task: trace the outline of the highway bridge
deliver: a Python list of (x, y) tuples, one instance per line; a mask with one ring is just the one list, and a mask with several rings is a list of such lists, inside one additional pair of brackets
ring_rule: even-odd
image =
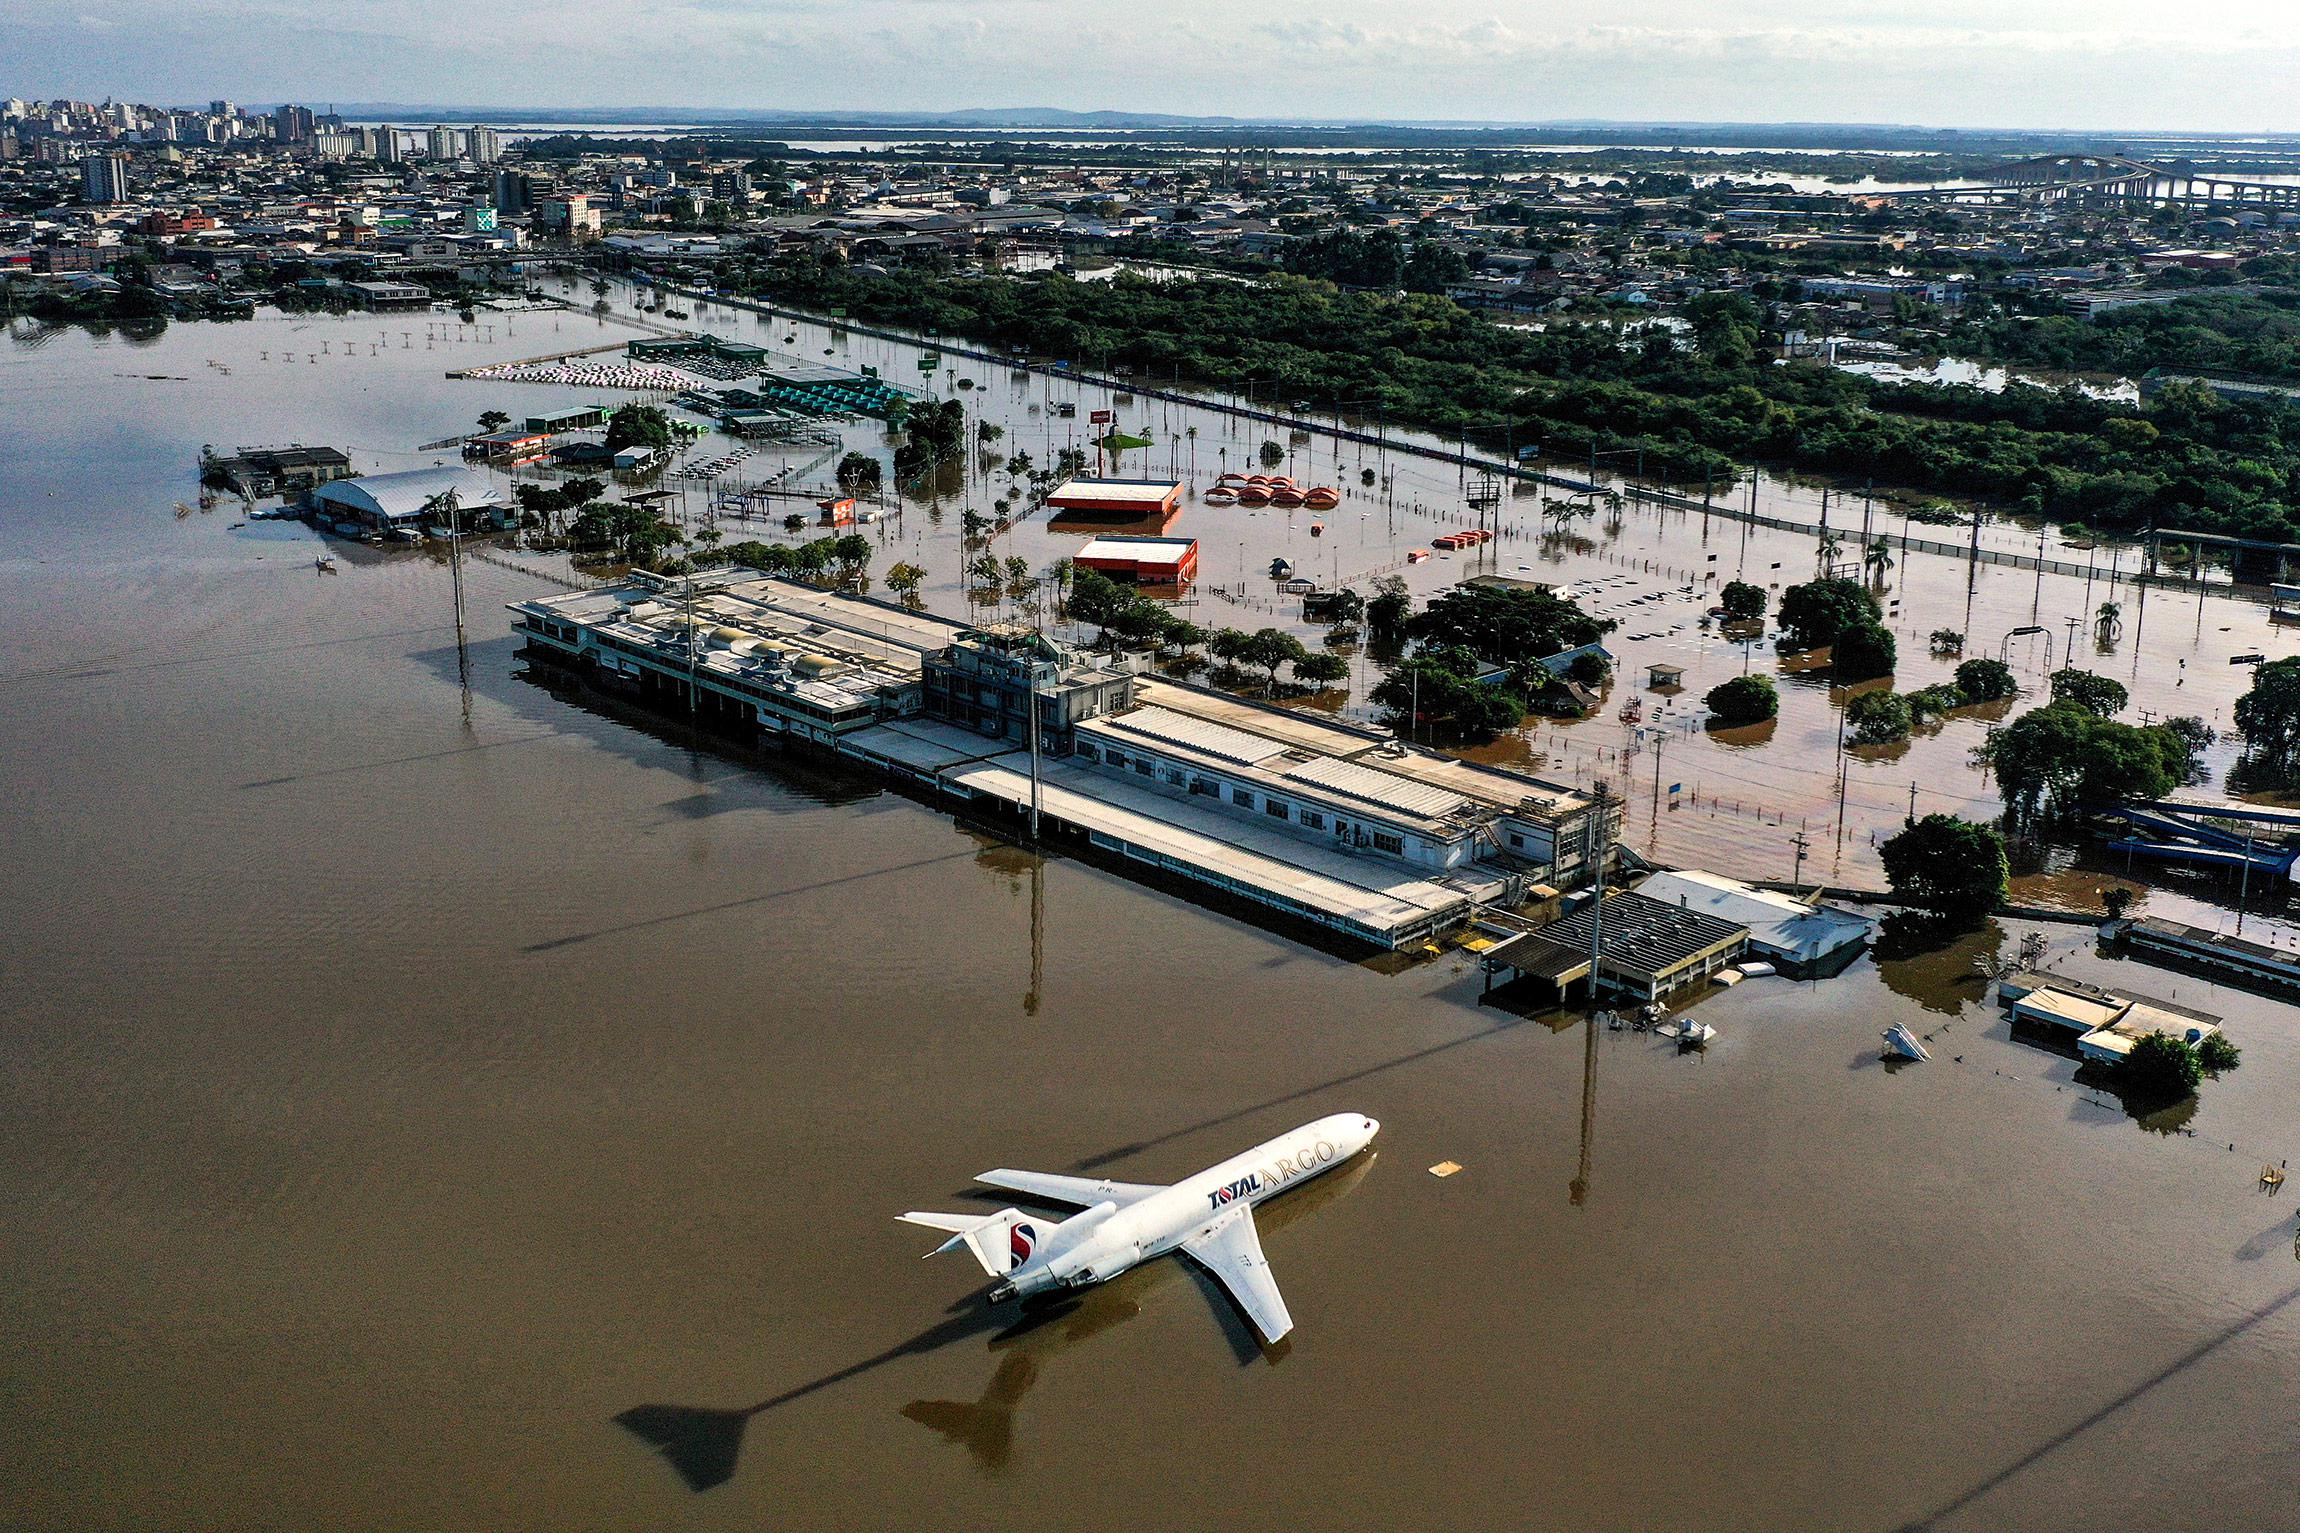
[(2173, 204), (2197, 210), (2290, 210), (2300, 214), (2300, 186), (2196, 173), (2186, 161), (2157, 164), (2117, 155), (2063, 154), (2018, 161), (1984, 172), (1976, 181), (1883, 194), (1902, 201), (2099, 206), (2124, 206), (2138, 203)]

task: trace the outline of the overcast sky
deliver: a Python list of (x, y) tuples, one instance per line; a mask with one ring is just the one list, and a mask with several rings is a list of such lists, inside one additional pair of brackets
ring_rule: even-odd
[(1589, 117), (1636, 120), (1889, 122), (1998, 127), (2300, 131), (2300, 0), (1542, 0), (1506, 5), (1487, 0), (610, 0), (480, 0), (459, 6), (271, 0), (0, 0), (0, 93), (157, 101), (399, 101), (511, 107), (623, 106), (860, 111), (1032, 106), (1274, 117), (1531, 121)]

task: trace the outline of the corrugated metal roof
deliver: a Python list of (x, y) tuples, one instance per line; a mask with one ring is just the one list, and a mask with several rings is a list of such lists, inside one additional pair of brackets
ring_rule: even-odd
[(1240, 729), (1155, 706), (1143, 706), (1105, 721), (1111, 726), (1147, 738), (1196, 750), (1239, 765), (1258, 766), (1283, 752), (1282, 743)]
[(1441, 818), (1468, 807), (1468, 800), (1453, 792), (1363, 764), (1328, 758), (1316, 758), (1306, 763), (1290, 764), (1283, 774), (1368, 803), (1425, 818)]

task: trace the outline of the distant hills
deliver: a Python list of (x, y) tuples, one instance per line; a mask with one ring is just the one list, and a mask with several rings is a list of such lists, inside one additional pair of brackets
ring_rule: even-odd
[(2289, 151), (2300, 144), (2300, 134), (2196, 134), (1970, 128), (1884, 123), (1722, 123), (1581, 119), (1521, 122), (1264, 118), (1032, 107), (971, 108), (942, 111), (864, 111), (808, 112), (783, 109), (604, 107), (524, 109), (382, 102), (334, 104), (343, 115), (365, 120), (470, 122), (560, 128), (574, 133), (620, 127), (645, 130), (690, 129), (704, 133), (870, 134), (931, 139), (976, 136), (1123, 134), (1164, 142), (1199, 140), (1286, 145), (1478, 147), (1517, 144), (1661, 145), (1691, 148), (1905, 150), (1932, 149), (1964, 153), (2013, 153), (2143, 146), (2158, 154), (2185, 147), (2226, 150), (2240, 145)]

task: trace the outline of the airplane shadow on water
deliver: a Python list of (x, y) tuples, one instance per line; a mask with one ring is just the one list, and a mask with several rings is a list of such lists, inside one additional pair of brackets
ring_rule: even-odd
[[(693, 1492), (708, 1491), (732, 1479), (753, 1419), (906, 1358), (922, 1356), (989, 1332), (987, 1351), (998, 1360), (980, 1396), (973, 1401), (917, 1400), (901, 1408), (901, 1414), (965, 1448), (980, 1469), (995, 1473), (1011, 1460), (1019, 1407), (1047, 1363), (1071, 1349), (1140, 1315), (1149, 1297), (1173, 1285), (1188, 1259), (1176, 1254), (1137, 1266), (1107, 1283), (1041, 1304), (993, 1307), (976, 1298), (963, 1301), (951, 1318), (885, 1350), (743, 1407), (723, 1408), (654, 1404), (636, 1406), (613, 1417), (616, 1423), (655, 1449)], [(1370, 1170), (1376, 1155), (1368, 1150), (1341, 1167), (1255, 1209), (1257, 1222), (1265, 1238), (1352, 1191)], [(1290, 1352), (1290, 1339), (1262, 1345), (1222, 1290), (1201, 1280), (1241, 1364), (1282, 1361)]]

